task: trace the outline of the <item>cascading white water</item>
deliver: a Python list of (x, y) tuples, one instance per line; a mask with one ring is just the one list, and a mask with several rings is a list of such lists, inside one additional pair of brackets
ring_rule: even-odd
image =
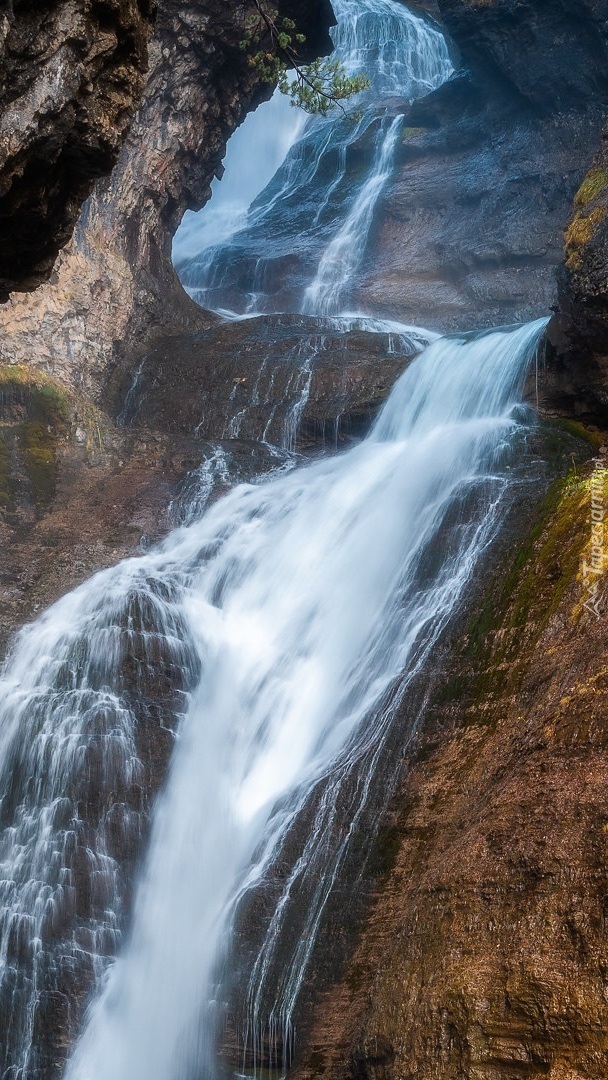
[(243, 125), (236, 130), (229, 142), (223, 164), (225, 170), (221, 180), (215, 179), (212, 184), (212, 202), (201, 212), (186, 211), (179, 230), (174, 239), (174, 257), (178, 265), (185, 261), (199, 256), (201, 252), (225, 242), (246, 224), (248, 208), (270, 182), (306, 125), (306, 114), (293, 108), (285, 95), (277, 90), (271, 99), (249, 115)]
[[(334, 0), (337, 26), (333, 32), (335, 55), (350, 74), (366, 73), (371, 83), (351, 107), (360, 112), (360, 120), (345, 119), (339, 111), (326, 118), (313, 118), (296, 129), (292, 111), (276, 98), (246, 121), (229, 150), (232, 177), (248, 176), (258, 137), (273, 111), (277, 144), (291, 149), (270, 184), (246, 207), (251, 189), (248, 182), (240, 185), (238, 198), (220, 182), (213, 202), (197, 215), (188, 215), (174, 242), (174, 262), (184, 284), (199, 304), (226, 313), (300, 311), (310, 314), (338, 314), (349, 301), (349, 289), (364, 255), (375, 209), (392, 171), (402, 123), (401, 115), (407, 103), (430, 92), (447, 79), (453, 70), (443, 33), (433, 23), (395, 0)], [(259, 192), (256, 170), (252, 187)]]
[[(61, 1008), (61, 1040), (73, 1039), (84, 990), (97, 987), (65, 1080), (210, 1080), (218, 1071), (216, 1035), (238, 913), (283, 857), (285, 868), (258, 934), (260, 944), (240, 986), (239, 1036), (247, 1069), (288, 1064), (296, 1005), (326, 905), (369, 795), (395, 712), (395, 705), (425, 663), (496, 529), (518, 422), (512, 411), (545, 322), (513, 330), (436, 341), (406, 370), (367, 439), (348, 453), (287, 470), (260, 483), (241, 486), (202, 513), (215, 479), (228, 476), (223, 449), (207, 460), (180, 527), (156, 550), (100, 574), (60, 601), (18, 638), (0, 684), (0, 1011), (12, 1021), (0, 1037), (1, 1080), (44, 1080), (57, 1072), (57, 1044), (44, 1042)], [(262, 171), (240, 168), (268, 123), (261, 111), (231, 147), (230, 177), (203, 218), (189, 218), (176, 239), (175, 260), (199, 302), (243, 312), (272, 307), (278, 294), (271, 280), (277, 256), (279, 278), (296, 255), (304, 267), (289, 296), (294, 310), (327, 315), (347, 309), (377, 205), (392, 169), (401, 127), (400, 102), (426, 94), (450, 75), (451, 66), (443, 37), (433, 25), (394, 0), (335, 0), (337, 54), (350, 70), (373, 76), (360, 121), (302, 120), (283, 100), (275, 99), (276, 135)], [(282, 427), (283, 444), (293, 447), (309, 384), (311, 350), (323, 348), (323, 326), (296, 351), (294, 403)], [(130, 888), (148, 840), (150, 769), (161, 768), (176, 741), (131, 911)], [(333, 327), (376, 329), (417, 344), (426, 333), (349, 314)], [(291, 863), (284, 851), (305, 810), (307, 830)], [(288, 148), (286, 160), (261, 197), (256, 197)], [(241, 416), (229, 416), (226, 436), (238, 435)], [(285, 944), (285, 929), (296, 918), (299, 931)], [(347, 828), (338, 822), (337, 807), (347, 805)], [(308, 901), (294, 914), (295, 893)]]
[(347, 296), (347, 291), (364, 256), (365, 244), (378, 198), (391, 174), (395, 147), (402, 124), (402, 117), (395, 117), (386, 131), (380, 130), (372, 169), (347, 216), (321, 256), (315, 277), (305, 291), (302, 306), (302, 313), (314, 315), (337, 315), (342, 309), (342, 298)]
[[(158, 638), (196, 684), (187, 701), (164, 793), (156, 809), (150, 850), (138, 889), (130, 939), (109, 974), (66, 1072), (67, 1080), (186, 1080), (215, 1072), (213, 1019), (219, 965), (229, 947), (232, 919), (239, 900), (262, 880), (300, 810), (322, 782), (326, 784), (304, 852), (304, 868), (318, 876), (314, 902), (273, 1011), (288, 1032), (295, 999), (345, 840), (329, 856), (328, 836), (339, 787), (363, 753), (377, 757), (390, 716), (381, 705), (389, 688), (421, 667), (497, 524), (496, 509), (509, 475), (500, 463), (518, 425), (512, 415), (524, 373), (545, 327), (545, 320), (513, 331), (497, 331), (469, 339), (439, 339), (402, 376), (368, 438), (352, 450), (257, 485), (240, 486), (208, 510), (201, 520), (172, 534), (158, 550), (102, 573), (65, 598), (23, 634), (2, 683), (0, 767), (9, 805), (3, 807), (1, 956), (5, 983), (12, 987), (11, 936), (18, 930), (29, 978), (29, 1016), (36, 1000), (35, 960), (52, 930), (71, 917), (78, 890), (71, 858), (79, 813), (68, 800), (92, 755), (102, 752), (118, 804), (141, 765), (136, 750), (136, 720), (116, 676), (122, 660), (133, 648), (127, 610), (146, 609), (156, 629), (147, 642), (148, 652), (158, 649)], [(77, 942), (67, 932), (68, 947), (96, 951), (95, 933), (115, 932), (116, 862), (105, 851), (108, 823), (103, 817), (90, 869), (100, 896)], [(252, 976), (249, 993), (251, 1038), (264, 1026), (259, 996), (299, 864), (287, 878)], [(27, 1076), (32, 1030), (25, 1021), (14, 1055), (15, 1075)], [(470, 511), (457, 517), (465, 499)]]

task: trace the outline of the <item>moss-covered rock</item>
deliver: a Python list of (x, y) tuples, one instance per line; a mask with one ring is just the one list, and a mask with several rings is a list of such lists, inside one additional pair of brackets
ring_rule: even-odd
[(47, 505), (52, 499), (54, 494), (57, 475), (57, 462), (56, 439), (52, 429), (39, 421), (31, 421), (23, 425), (20, 441), (27, 473), (34, 502), (39, 506)]
[(585, 250), (598, 236), (600, 228), (608, 215), (608, 170), (603, 163), (594, 165), (590, 170), (577, 191), (574, 201), (575, 210), (565, 233), (565, 256), (567, 268), (573, 271), (582, 269), (585, 255)]
[(32, 368), (21, 365), (0, 365), (0, 422), (6, 422), (15, 418), (15, 410), (24, 409), (31, 420), (54, 426), (65, 426), (69, 420), (73, 395), (62, 383)]
[(0, 510), (7, 507), (10, 502), (10, 463), (9, 450), (6, 442), (2, 434), (0, 434)]
[(553, 346), (549, 368), (549, 396), (555, 398), (561, 411), (568, 407), (575, 416), (589, 418), (604, 427), (608, 426), (608, 128), (605, 128), (600, 150), (575, 196), (571, 219), (565, 231), (564, 244), (564, 265), (559, 278), (559, 311), (549, 328), (549, 336)]
[(55, 494), (58, 470), (58, 449), (69, 435), (73, 410), (69, 392), (58, 382), (32, 370), (21, 366), (0, 366), (0, 509), (9, 512), (31, 507), (37, 516), (49, 505)]
[[(427, 671), (428, 699), (417, 747), (412, 747), (393, 808), (391, 832), (380, 834), (380, 856), (390, 840), (382, 880), (345, 978), (322, 998), (312, 1030), (310, 1061), (304, 1052), (297, 1079), (370, 1080), (503, 1080), (518, 1076), (547, 1076), (555, 1080), (591, 1080), (608, 1072), (608, 1015), (605, 992), (608, 951), (605, 932), (608, 855), (605, 785), (608, 780), (608, 736), (604, 719), (608, 705), (608, 624), (585, 605), (584, 565), (590, 558), (594, 503), (608, 501), (608, 459), (603, 455), (554, 482), (534, 513), (526, 535), (505, 555), (503, 567), (478, 583), (470, 615), (447, 653), (436, 655), (434, 671)], [(602, 600), (608, 602), (606, 558), (599, 572)]]

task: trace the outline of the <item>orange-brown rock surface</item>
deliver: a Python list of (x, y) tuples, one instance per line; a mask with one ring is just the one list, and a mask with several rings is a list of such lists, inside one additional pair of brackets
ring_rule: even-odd
[(590, 594), (583, 567), (590, 562), (590, 513), (592, 490), (608, 499), (606, 456), (596, 461), (594, 490), (590, 464), (553, 487), (526, 542), (498, 575), (480, 585), (481, 607), (469, 611), (469, 621), (447, 664), (431, 675), (431, 705), (413, 757), (406, 761), (385, 838), (388, 865), (343, 982), (324, 993), (297, 1077), (360, 1080), (501, 1080), (544, 1075), (556, 1080), (595, 1080), (608, 1072), (608, 813), (605, 796), (608, 779), (608, 619), (608, 558), (599, 575), (599, 616), (585, 604)]

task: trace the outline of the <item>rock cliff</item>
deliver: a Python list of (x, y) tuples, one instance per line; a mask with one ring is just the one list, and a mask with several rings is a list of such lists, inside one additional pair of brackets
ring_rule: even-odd
[[(461, 50), (464, 62), (470, 67), (480, 85), (500, 84), (523, 107), (534, 111), (524, 158), (530, 164), (535, 160), (538, 168), (526, 177), (526, 199), (511, 175), (509, 225), (500, 220), (498, 229), (492, 229), (492, 241), (503, 242), (509, 229), (520, 235), (519, 255), (529, 255), (527, 268), (522, 262), (518, 271), (523, 287), (522, 299), (541, 301), (542, 294), (535, 295), (533, 277), (540, 278), (531, 256), (541, 257), (547, 271), (544, 288), (546, 309), (558, 305), (549, 333), (552, 345), (541, 387), (543, 405), (552, 411), (566, 413), (606, 427), (608, 423), (608, 130), (596, 138), (595, 132), (606, 111), (608, 84), (606, 57), (608, 45), (608, 4), (603, 0), (590, 0), (577, 6), (567, 1), (532, 3), (504, 0), (481, 6), (468, 0), (441, 0), (442, 13)], [(506, 192), (497, 176), (496, 194), (504, 199)], [(498, 156), (505, 161), (503, 147)]]
[[(208, 320), (186, 296), (173, 273), (170, 258), (172, 236), (186, 208), (199, 208), (207, 199), (213, 174), (220, 172), (227, 139), (251, 108), (271, 93), (272, 87), (262, 81), (239, 46), (253, 8), (249, 3), (226, 5), (223, 0), (186, 0), (182, 4), (160, 3), (150, 51), (150, 69), (143, 98), (111, 178), (98, 182), (79, 219), (74, 238), (61, 253), (49, 281), (30, 297), (15, 296), (0, 310), (1, 356), (4, 362), (34, 364), (86, 392), (99, 393), (104, 376), (127, 348), (133, 352), (163, 331), (208, 326)], [(280, 10), (298, 20), (311, 53), (329, 50), (327, 31), (334, 17), (328, 0), (286, 0)]]
[(402, 317), (447, 330), (520, 321), (548, 313), (557, 300), (556, 273), (563, 259), (562, 235), (574, 196), (596, 151), (608, 96), (607, 4), (602, 0), (582, 4), (504, 0), (481, 4), (463, 0), (444, 0), (439, 4), (444, 22), (462, 56), (454, 58), (459, 75), (413, 108), (406, 122), (395, 179), (386, 197), (359, 298), (385, 311), (399, 310)]
[[(387, 866), (343, 980), (322, 996), (298, 1076), (379, 1080), (465, 1077), (486, 1080), (545, 1075), (557, 1080), (603, 1076), (608, 1068), (605, 928), (606, 826), (603, 788), (606, 781), (606, 621), (589, 606), (591, 504), (608, 498), (606, 445), (597, 460), (557, 483), (536, 511), (530, 534), (484, 582), (447, 664), (441, 655), (429, 680), (429, 707), (416, 751), (405, 769), (383, 840)], [(550, 328), (553, 345), (540, 385), (544, 406), (606, 425), (608, 417), (608, 232), (608, 163), (606, 135), (593, 161), (606, 88), (607, 4), (441, 1), (441, 9), (470, 73), (442, 90), (420, 112), (421, 131), (410, 132), (409, 168), (415, 191), (407, 193), (407, 168), (397, 178), (393, 231), (398, 232), (402, 205), (410, 236), (432, 216), (422, 197), (434, 139), (451, 153), (445, 204), (447, 245), (457, 234), (448, 217), (466, 205), (469, 234), (457, 238), (463, 252), (494, 249), (486, 280), (510, 282), (503, 292), (518, 296), (515, 270), (523, 281), (522, 305), (556, 303), (558, 280), (560, 312)], [(450, 279), (439, 230), (431, 233), (430, 264), (446, 319), (461, 308), (463, 275), (457, 261)], [(489, 127), (487, 93), (491, 86), (508, 123)], [(606, 553), (597, 574), (600, 613), (606, 610)], [(504, 264), (508, 250), (520, 256), (519, 266)], [(455, 103), (457, 93), (464, 99), (467, 125)], [(493, 160), (480, 183), (473, 175)]]
[[(608, 817), (605, 805), (607, 747), (602, 722), (608, 684), (606, 622), (584, 607), (592, 474), (607, 499), (605, 454), (594, 465), (580, 466), (556, 483), (541, 507), (528, 506), (509, 542), (514, 550), (479, 583), (460, 627), (428, 676), (429, 708), (376, 844), (374, 893), (362, 924), (339, 923), (350, 914), (344, 886), (334, 930), (349, 955), (344, 978), (329, 980), (310, 1017), (297, 1074), (307, 1080), (501, 1080), (543, 1075), (553, 1080), (594, 1080), (608, 1071), (606, 891)], [(209, 366), (228, 338), (240, 358), (223, 360), (216, 409), (222, 414), (227, 392), (246, 397), (253, 387), (239, 366), (241, 352), (261, 359), (259, 346), (241, 326), (223, 330), (185, 298), (170, 265), (170, 237), (185, 208), (203, 203), (230, 131), (267, 91), (247, 68), (238, 45), (249, 6), (216, 0), (161, 5), (145, 95), (112, 177), (98, 182), (49, 282), (31, 296), (14, 296), (0, 313), (4, 367), (0, 371), (0, 535), (3, 551), (0, 632), (3, 643), (15, 626), (88, 574), (159, 536), (172, 522), (164, 510), (205, 450), (190, 430), (198, 402), (186, 383), (188, 412), (178, 418), (179, 392), (168, 402), (172, 379), (186, 377), (193, 342)], [(606, 423), (599, 388), (606, 385), (607, 153), (603, 149), (586, 177), (607, 93), (605, 3), (441, 0), (442, 11), (469, 70), (414, 110), (402, 146), (400, 169), (374, 249), (379, 258), (365, 296), (422, 322), (465, 325), (544, 312), (555, 299), (555, 275), (569, 203), (578, 189), (560, 287), (559, 356), (551, 361), (552, 404)], [(87, 397), (108, 386), (124, 406), (131, 368), (120, 365), (126, 352), (147, 349), (150, 363), (140, 388), (154, 407), (158, 429), (119, 430)], [(376, 406), (384, 391), (371, 371), (352, 365), (347, 389), (355, 418)], [(327, 5), (295, 2), (283, 9), (299, 18), (314, 49), (326, 48)], [(311, 431), (334, 418), (332, 388), (321, 365), (310, 409)], [(44, 1045), (49, 1061), (57, 1061), (57, 1041), (73, 1031), (50, 1003)], [(235, 445), (236, 476), (269, 466), (261, 450)], [(149, 750), (157, 786), (169, 752), (165, 745)], [(47, 249), (26, 273), (43, 275)], [(529, 516), (535, 519), (526, 540), (520, 533)], [(392, 358), (387, 384), (401, 364)], [(126, 3), (112, 10), (136, 14)]]
[(464, 63), (478, 76), (503, 85), (519, 94), (522, 102), (545, 114), (568, 111), (577, 107), (587, 108), (594, 99), (605, 102), (608, 96), (608, 70), (606, 66), (608, 51), (608, 10), (605, 0), (581, 0), (575, 4), (570, 0), (438, 0), (441, 13), (461, 52)]
[(33, 288), (48, 277), (59, 249), (70, 237), (81, 205), (99, 176), (110, 173), (143, 90), (147, 60), (147, 46), (153, 23), (155, 0), (111, 0), (99, 5), (76, 0), (57, 0), (45, 5), (15, 2), (0, 4), (0, 166), (0, 302), (11, 289)]
[(600, 150), (575, 197), (573, 211), (565, 233), (564, 263), (559, 276), (559, 310), (550, 327), (550, 336), (553, 346), (547, 367), (545, 396), (552, 408), (608, 427), (608, 131), (605, 130)]
[[(510, 535), (510, 553), (477, 588), (448, 653), (437, 652), (433, 671), (427, 672), (427, 706), (415, 746), (404, 756), (400, 786), (379, 836), (381, 860), (374, 900), (343, 980), (321, 997), (297, 1077), (351, 1080), (503, 1080), (544, 1075), (556, 1080), (578, 1080), (605, 1075), (608, 1065), (606, 982), (606, 884), (608, 827), (604, 793), (608, 772), (605, 714), (608, 685), (606, 621), (590, 607), (585, 567), (591, 562), (590, 506), (594, 496), (608, 498), (607, 447), (601, 457), (556, 482), (532, 516), (532, 528), (523, 540)], [(608, 565), (604, 559), (597, 592), (605, 603)], [(342, 909), (348, 919), (349, 901), (345, 893)]]

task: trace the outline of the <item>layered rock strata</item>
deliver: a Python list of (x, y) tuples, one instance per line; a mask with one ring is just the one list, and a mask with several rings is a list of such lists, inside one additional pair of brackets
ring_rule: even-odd
[(422, 347), (421, 343), (393, 334), (370, 333), (362, 329), (342, 330), (320, 319), (297, 316), (265, 316), (251, 320), (221, 323), (197, 334), (183, 334), (163, 339), (144, 356), (134, 376), (128, 364), (108, 385), (108, 403), (126, 426), (145, 424), (172, 434), (208, 439), (245, 438), (301, 451), (341, 445), (364, 434), (404, 367)]

